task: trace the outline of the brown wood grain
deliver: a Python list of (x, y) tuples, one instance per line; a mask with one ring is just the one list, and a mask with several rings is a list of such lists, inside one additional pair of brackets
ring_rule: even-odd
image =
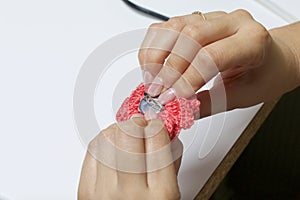
[(195, 200), (206, 200), (210, 198), (221, 182), (234, 164), (242, 153), (258, 130), (270, 113), (278, 101), (277, 99), (276, 101), (265, 103), (257, 113), (238, 139), (224, 158), (218, 166), (205, 184), (199, 192), (195, 198)]

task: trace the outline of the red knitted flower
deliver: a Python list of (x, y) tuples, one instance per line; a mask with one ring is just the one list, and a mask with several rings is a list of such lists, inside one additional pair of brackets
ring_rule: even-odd
[[(194, 114), (199, 113), (200, 109), (200, 102), (196, 99), (190, 100), (180, 97), (170, 102), (165, 105), (163, 111), (158, 114), (159, 118), (163, 121), (171, 139), (172, 139), (178, 135), (181, 129), (185, 129), (189, 128), (193, 125), (194, 121)], [(130, 96), (125, 99), (117, 113), (116, 116), (117, 121), (122, 121), (129, 120), (132, 115), (135, 114), (141, 113), (139, 109), (139, 105), (144, 96), (145, 88), (143, 84), (140, 84), (132, 93)]]

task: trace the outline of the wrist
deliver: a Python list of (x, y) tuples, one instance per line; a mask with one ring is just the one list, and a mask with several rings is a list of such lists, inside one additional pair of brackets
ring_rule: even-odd
[(289, 26), (285, 26), (287, 27), (283, 27), (270, 30), (269, 32), (272, 38), (273, 42), (272, 48), (277, 48), (277, 55), (272, 55), (272, 60), (276, 61), (275, 65), (281, 65), (280, 68), (282, 68), (282, 76), (284, 76), (283, 82), (284, 88), (284, 93), (294, 89), (300, 85), (300, 58), (299, 60), (300, 48), (297, 46), (300, 45), (296, 39), (295, 35), (290, 34)]

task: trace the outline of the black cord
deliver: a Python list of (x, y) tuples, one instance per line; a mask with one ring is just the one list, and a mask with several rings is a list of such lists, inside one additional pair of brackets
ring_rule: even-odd
[(168, 19), (170, 18), (161, 14), (150, 10), (142, 7), (140, 6), (135, 4), (128, 0), (123, 0), (124, 3), (133, 9), (137, 11), (150, 16), (164, 21), (170, 20)]

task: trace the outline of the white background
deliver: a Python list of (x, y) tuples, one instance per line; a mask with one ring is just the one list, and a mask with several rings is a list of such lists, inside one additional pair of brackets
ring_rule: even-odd
[[(75, 81), (81, 66), (90, 53), (104, 41), (117, 34), (139, 28), (144, 28), (153, 23), (153, 19), (139, 15), (124, 5), (121, 1), (115, 0), (108, 1), (100, 0), (81, 1), (61, 0), (44, 1), (38, 0), (14, 0), (8, 1), (0, 0), (0, 124), (0, 200), (2, 194), (15, 199), (65, 199), (76, 199), (77, 187), (83, 158), (85, 150), (79, 139), (73, 118), (72, 101)], [(215, 141), (208, 142), (205, 147), (210, 153), (203, 159), (199, 159), (199, 146), (206, 135), (199, 132), (198, 140), (185, 152), (183, 164), (179, 177), (183, 199), (191, 199), (202, 186), (256, 112), (258, 107), (229, 113), (226, 117), (225, 126), (215, 147)], [(204, 1), (154, 0), (150, 1), (140, 0), (139, 4), (156, 10), (170, 16), (190, 13), (195, 10), (206, 12), (213, 10), (220, 10), (231, 11), (238, 8), (249, 9), (256, 19), (269, 28), (285, 24), (284, 21), (261, 6), (251, 1), (218, 0)], [(207, 129), (211, 118), (199, 121), (201, 129)], [(187, 134), (181, 136), (186, 145), (191, 138)], [(215, 137), (213, 127), (207, 137)]]

